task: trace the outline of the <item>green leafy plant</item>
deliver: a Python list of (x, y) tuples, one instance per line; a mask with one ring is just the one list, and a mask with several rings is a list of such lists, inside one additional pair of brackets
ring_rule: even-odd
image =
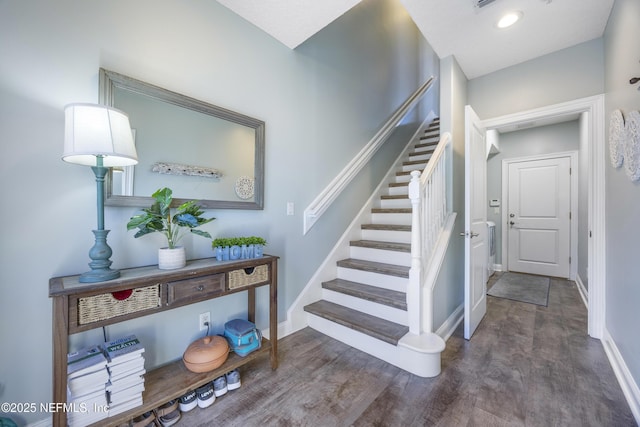
[(221, 238), (215, 238), (212, 242), (212, 247), (240, 246), (247, 245), (266, 245), (267, 243), (264, 238), (253, 236), (248, 237)]
[(188, 201), (177, 207), (174, 216), (171, 215), (172, 190), (168, 188), (162, 188), (153, 193), (152, 196), (155, 200), (151, 207), (143, 209), (143, 213), (132, 217), (127, 224), (127, 230), (138, 229), (134, 237), (137, 238), (155, 232), (160, 232), (166, 236), (168, 243), (168, 248), (174, 249), (183, 235), (182, 232), (185, 228), (189, 229), (191, 233), (208, 238), (212, 238), (208, 232), (194, 229), (212, 221), (216, 218), (204, 218), (201, 216), (204, 212), (196, 201)]

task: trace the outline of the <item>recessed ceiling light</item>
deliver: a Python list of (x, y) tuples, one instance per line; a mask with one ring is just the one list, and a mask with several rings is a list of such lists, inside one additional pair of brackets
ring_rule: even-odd
[(496, 25), (499, 28), (506, 28), (511, 26), (521, 19), (523, 15), (523, 13), (519, 11), (514, 11), (516, 12), (511, 12), (507, 13), (500, 18)]

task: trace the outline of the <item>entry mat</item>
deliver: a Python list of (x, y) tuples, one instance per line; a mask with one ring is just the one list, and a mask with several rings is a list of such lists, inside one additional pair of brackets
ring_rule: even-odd
[(519, 273), (505, 272), (490, 289), (487, 294), (491, 296), (544, 306), (547, 306), (550, 280), (548, 277), (537, 276)]

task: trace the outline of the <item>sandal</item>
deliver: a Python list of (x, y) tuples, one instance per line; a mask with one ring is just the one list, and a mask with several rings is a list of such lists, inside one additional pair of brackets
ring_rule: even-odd
[(129, 425), (132, 427), (147, 427), (151, 426), (156, 427), (157, 425), (155, 421), (156, 419), (154, 412), (150, 411), (139, 416), (134, 418)]
[(156, 418), (160, 421), (160, 424), (164, 427), (168, 427), (173, 425), (177, 423), (181, 418), (181, 414), (179, 408), (179, 402), (176, 398), (166, 403), (158, 408), (154, 410)]

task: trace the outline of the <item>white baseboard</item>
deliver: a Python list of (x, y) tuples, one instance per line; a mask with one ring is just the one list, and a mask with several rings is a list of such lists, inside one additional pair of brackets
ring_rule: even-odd
[(493, 267), (494, 271), (498, 272), (502, 272), (503, 271), (503, 267), (502, 264), (494, 264)]
[(640, 424), (640, 389), (631, 374), (625, 362), (614, 341), (605, 326), (602, 340), (601, 341), (608, 358), (632, 412), (637, 424)]
[(576, 275), (576, 280), (575, 280), (579, 293), (586, 308), (588, 309), (588, 291), (584, 285), (584, 284), (581, 279), (579, 274)]
[(460, 304), (453, 312), (437, 330), (436, 333), (438, 335), (446, 342), (453, 333), (463, 319), (464, 317), (464, 304)]

